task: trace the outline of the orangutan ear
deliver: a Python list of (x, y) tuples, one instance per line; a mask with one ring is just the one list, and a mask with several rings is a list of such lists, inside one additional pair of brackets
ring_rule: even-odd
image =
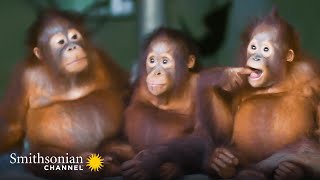
[(33, 50), (34, 53), (36, 57), (40, 60), (42, 59), (42, 56), (39, 48), (37, 47), (36, 46)]
[(195, 66), (196, 58), (194, 55), (189, 55), (188, 60), (187, 66), (190, 70), (191, 69)]
[(295, 57), (294, 51), (291, 49), (290, 48), (287, 54), (286, 61), (291, 62), (294, 60), (294, 55)]

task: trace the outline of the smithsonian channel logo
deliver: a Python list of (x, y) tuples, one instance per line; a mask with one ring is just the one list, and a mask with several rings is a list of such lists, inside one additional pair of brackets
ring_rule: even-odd
[(81, 171), (87, 168), (92, 171), (97, 172), (104, 167), (104, 159), (98, 154), (92, 154), (90, 155), (85, 159), (86, 161), (85, 167), (84, 166), (84, 161), (82, 156), (72, 156), (67, 153), (63, 156), (44, 156), (39, 153), (34, 154), (30, 153), (27, 155), (18, 156), (16, 153), (11, 153), (10, 156), (10, 164), (44, 164), (43, 169), (46, 171), (71, 171), (69, 170)]

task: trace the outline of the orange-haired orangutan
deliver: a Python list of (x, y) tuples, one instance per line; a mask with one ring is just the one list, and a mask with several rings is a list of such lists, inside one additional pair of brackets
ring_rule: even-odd
[[(81, 25), (76, 17), (65, 12), (49, 11), (40, 15), (38, 19), (30, 29), (29, 42), (29, 56), (20, 65), (15, 74), (1, 107), (0, 151), (5, 152), (20, 144), (25, 137), (30, 145), (30, 150), (33, 154), (38, 152), (45, 155), (83, 155), (87, 155), (91, 153), (100, 153), (107, 161), (112, 159), (103, 150), (112, 150), (118, 137), (122, 123), (122, 116), (124, 108), (123, 98), (126, 93), (128, 84), (127, 79), (127, 74), (107, 56), (91, 44)], [(41, 174), (43, 167), (33, 168), (35, 173)], [(104, 164), (108, 168), (112, 165)], [(110, 169), (109, 175), (113, 175)], [(111, 142), (111, 146), (106, 145)]]
[[(279, 17), (275, 9), (270, 14), (252, 25), (244, 35), (241, 60), (246, 60), (244, 65), (247, 72), (247, 80), (243, 81), (236, 73), (229, 73), (229, 79), (238, 79), (231, 88), (226, 90), (236, 92), (231, 99), (230, 108), (231, 118), (234, 123), (231, 146), (219, 148), (213, 151), (209, 162), (211, 167), (222, 176), (228, 174), (237, 164), (239, 168), (253, 168), (242, 172), (236, 178), (241, 179), (273, 179), (280, 180), (284, 179), (319, 178), (320, 163), (319, 126), (320, 118), (319, 114), (320, 96), (319, 66), (303, 55), (300, 49), (297, 35), (292, 26)], [(237, 86), (247, 82), (248, 84), (241, 87)], [(222, 108), (216, 105), (217, 109)]]
[[(143, 150), (148, 148), (155, 147), (160, 144), (166, 143), (171, 140), (183, 137), (193, 132), (195, 124), (195, 111), (194, 100), (197, 79), (196, 66), (196, 52), (191, 41), (181, 33), (175, 30), (160, 28), (153, 33), (147, 40), (139, 64), (139, 75), (132, 99), (132, 101), (125, 113), (125, 131), (130, 144), (138, 155), (134, 158), (128, 161), (123, 164), (123, 173), (124, 177), (133, 179), (138, 178), (144, 178), (144, 174), (135, 173), (135, 167), (139, 162), (139, 157), (143, 155)], [(161, 166), (160, 171), (154, 171), (156, 178), (167, 179), (177, 177), (179, 170), (180, 169), (170, 162)]]

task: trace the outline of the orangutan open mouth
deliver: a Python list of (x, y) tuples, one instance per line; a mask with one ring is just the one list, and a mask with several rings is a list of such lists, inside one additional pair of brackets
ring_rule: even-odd
[(258, 69), (251, 67), (249, 67), (252, 71), (250, 75), (248, 76), (252, 79), (255, 79), (256, 80), (261, 78), (263, 73), (264, 72), (260, 69)]

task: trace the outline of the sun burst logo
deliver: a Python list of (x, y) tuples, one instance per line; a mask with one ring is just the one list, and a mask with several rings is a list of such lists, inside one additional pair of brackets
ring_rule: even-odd
[(96, 172), (100, 170), (104, 165), (103, 166), (104, 160), (99, 154), (92, 154), (87, 158), (87, 162), (86, 166), (92, 171), (96, 171)]

